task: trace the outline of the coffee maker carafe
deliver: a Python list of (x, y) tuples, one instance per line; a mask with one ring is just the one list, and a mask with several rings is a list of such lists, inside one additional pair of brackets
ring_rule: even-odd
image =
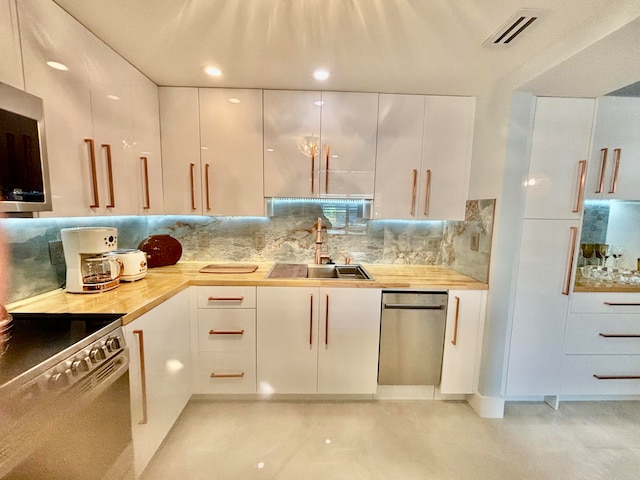
[(122, 263), (117, 257), (103, 255), (106, 253), (117, 249), (117, 229), (112, 227), (82, 228), (66, 228), (61, 230), (61, 236), (67, 270), (66, 279), (66, 291), (72, 293), (96, 293), (110, 290), (118, 286), (123, 272)]

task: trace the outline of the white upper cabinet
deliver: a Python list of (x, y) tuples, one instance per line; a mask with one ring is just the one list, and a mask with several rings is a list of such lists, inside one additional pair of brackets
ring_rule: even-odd
[(198, 88), (184, 88), (163, 87), (159, 88), (163, 169), (164, 205), (166, 214), (202, 214), (200, 159), (199, 107)]
[(276, 91), (264, 90), (264, 97), (264, 196), (269, 197), (340, 197), (373, 198), (375, 170), (375, 147), (376, 143), (378, 95), (369, 93), (289, 91)]
[(24, 88), (24, 80), (22, 68), (22, 64), (16, 5), (15, 0), (0, 0), (0, 57), (2, 60), (0, 63), (0, 81), (20, 89)]
[(588, 170), (587, 189), (586, 198), (638, 199), (638, 183), (640, 179), (640, 164), (638, 160), (640, 153), (640, 98), (616, 97), (611, 96), (597, 98), (593, 138), (591, 146), (590, 163)]
[(379, 111), (374, 218), (434, 220), (464, 220), (469, 181), (469, 174), (475, 112), (475, 99), (470, 97), (449, 97), (381, 94)]
[(204, 193), (203, 206), (203, 213), (209, 215), (230, 215), (264, 216), (263, 174), (263, 135), (262, 112), (262, 91), (254, 89), (199, 89), (200, 115), (201, 164), (203, 179), (202, 189)]
[(587, 167), (588, 151), (592, 130), (595, 101), (591, 99), (541, 97), (537, 99), (531, 148), (530, 166), (526, 186), (525, 218), (576, 219), (581, 218)]

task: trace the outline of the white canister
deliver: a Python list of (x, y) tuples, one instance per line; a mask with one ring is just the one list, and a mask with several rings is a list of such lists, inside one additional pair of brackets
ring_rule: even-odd
[(120, 279), (122, 281), (135, 281), (143, 278), (147, 272), (147, 260), (146, 253), (137, 249), (118, 249), (107, 254), (115, 256), (121, 260), (123, 267), (123, 273)]

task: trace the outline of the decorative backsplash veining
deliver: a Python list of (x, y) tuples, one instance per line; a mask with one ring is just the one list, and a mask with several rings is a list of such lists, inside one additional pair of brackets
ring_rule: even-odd
[[(0, 219), (0, 228), (4, 228), (10, 242), (12, 265), (8, 302), (15, 301), (59, 288), (64, 284), (65, 265), (52, 265), (49, 254), (49, 242), (60, 241), (60, 228), (81, 226), (112, 226), (118, 228), (119, 248), (136, 248), (140, 241), (152, 234), (167, 233), (179, 240), (183, 248), (182, 261), (231, 262), (237, 261), (313, 263), (315, 249), (315, 224), (319, 216), (327, 228), (323, 236), (330, 255), (336, 263), (344, 263), (347, 256), (354, 263), (409, 264), (444, 265), (481, 281), (487, 281), (495, 200), (474, 200), (467, 202), (466, 221), (386, 221), (360, 218), (357, 209), (318, 202), (294, 201), (278, 206), (271, 217), (150, 216), (38, 219)], [(470, 250), (474, 235), (477, 239), (478, 251)]]

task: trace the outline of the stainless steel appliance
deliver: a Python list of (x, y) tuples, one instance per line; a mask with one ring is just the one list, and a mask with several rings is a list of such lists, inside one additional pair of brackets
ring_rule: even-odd
[(66, 291), (72, 293), (96, 293), (110, 290), (117, 287), (124, 272), (122, 261), (116, 256), (107, 256), (106, 253), (116, 250), (118, 244), (117, 229), (112, 227), (65, 228), (61, 230), (61, 237), (63, 245), (65, 261), (67, 270), (66, 275)]
[(436, 385), (440, 384), (448, 296), (446, 292), (416, 292), (387, 291), (382, 294), (382, 308), (378, 384), (383, 385)]
[(129, 358), (121, 325), (120, 314), (34, 314), (12, 313), (13, 321), (10, 338), (0, 362), (0, 479), (51, 479), (124, 478), (132, 469), (133, 458), (132, 451), (128, 370)]

